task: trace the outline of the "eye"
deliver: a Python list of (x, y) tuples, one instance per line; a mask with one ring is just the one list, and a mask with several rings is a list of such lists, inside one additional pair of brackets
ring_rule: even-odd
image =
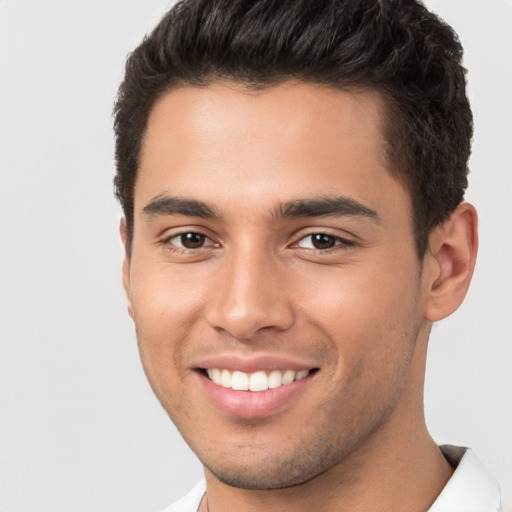
[(341, 244), (346, 245), (352, 245), (352, 243), (339, 237), (334, 236), (326, 233), (315, 233), (306, 236), (299, 240), (297, 246), (302, 248), (318, 250), (325, 250), (330, 249), (336, 246)]
[(165, 242), (173, 245), (178, 248), (183, 249), (198, 249), (203, 247), (212, 245), (212, 241), (205, 235), (201, 233), (195, 232), (188, 232), (184, 233), (181, 233), (168, 238)]

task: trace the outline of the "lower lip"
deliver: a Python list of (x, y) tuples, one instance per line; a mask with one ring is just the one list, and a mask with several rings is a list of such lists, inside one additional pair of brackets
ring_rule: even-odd
[(298, 396), (304, 392), (306, 387), (310, 381), (312, 376), (311, 374), (300, 380), (276, 388), (258, 392), (242, 391), (238, 391), (220, 386), (214, 383), (202, 374), (198, 373), (199, 380), (204, 391), (217, 408), (230, 415), (248, 419), (251, 418), (261, 418), (272, 414), (288, 406), (297, 400)]

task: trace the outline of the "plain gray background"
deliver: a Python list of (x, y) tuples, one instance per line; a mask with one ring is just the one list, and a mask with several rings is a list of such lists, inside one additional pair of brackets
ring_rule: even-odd
[[(201, 468), (152, 395), (138, 360), (133, 326), (128, 318), (120, 279), (121, 247), (117, 233), (120, 211), (112, 196), (113, 154), (111, 107), (122, 72), (125, 56), (156, 23), (170, 2), (161, 0), (44, 0), (0, 0), (0, 511), (5, 512), (130, 512), (155, 511), (177, 498), (201, 477)], [(468, 197), (480, 212), (481, 249), (474, 281), (466, 302), (454, 316), (435, 327), (431, 341), (426, 387), (427, 421), (437, 442), (470, 445), (503, 485), (506, 504), (512, 504), (512, 181), (511, 174), (512, 148), (512, 1), (506, 0), (433, 0), (426, 2), (456, 28), (464, 44), (476, 127)]]

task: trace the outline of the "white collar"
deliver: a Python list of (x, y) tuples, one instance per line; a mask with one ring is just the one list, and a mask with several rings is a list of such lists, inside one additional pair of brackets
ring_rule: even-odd
[(443, 490), (428, 512), (497, 512), (501, 511), (499, 485), (492, 475), (484, 468), (471, 449), (448, 445), (444, 445), (439, 447), (445, 457), (455, 469), (455, 471)]

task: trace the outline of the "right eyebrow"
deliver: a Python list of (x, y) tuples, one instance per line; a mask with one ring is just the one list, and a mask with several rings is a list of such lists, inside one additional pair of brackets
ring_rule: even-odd
[(221, 220), (222, 216), (216, 210), (212, 205), (202, 201), (169, 196), (165, 195), (159, 195), (154, 198), (144, 207), (142, 211), (145, 216), (153, 217), (179, 215), (193, 217), (197, 217), (206, 219)]
[(273, 218), (277, 220), (282, 218), (313, 217), (350, 216), (368, 218), (376, 222), (380, 222), (380, 217), (376, 211), (349, 197), (315, 197), (291, 201), (277, 205), (273, 213)]

